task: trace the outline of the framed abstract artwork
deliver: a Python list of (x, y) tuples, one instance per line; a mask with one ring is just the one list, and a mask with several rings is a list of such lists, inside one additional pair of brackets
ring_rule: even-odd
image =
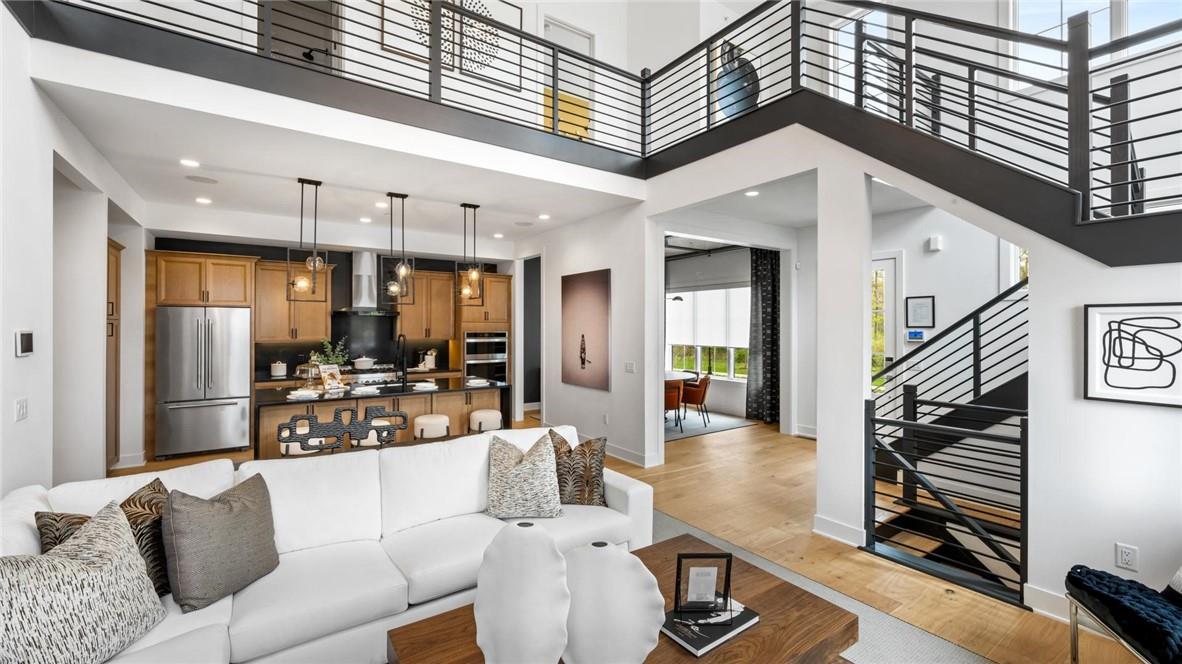
[(564, 275), (561, 282), (561, 374), (563, 383), (581, 386), (610, 392), (610, 347), (609, 343), (610, 315), (611, 273), (610, 268), (596, 271)]
[(1178, 407), (1182, 408), (1182, 376), (1178, 375), (1182, 367), (1182, 302), (1173, 303), (1121, 304), (1084, 305), (1085, 378), (1084, 397), (1090, 399)]
[(935, 327), (935, 296), (913, 296), (905, 298), (905, 328), (925, 328), (929, 329)]

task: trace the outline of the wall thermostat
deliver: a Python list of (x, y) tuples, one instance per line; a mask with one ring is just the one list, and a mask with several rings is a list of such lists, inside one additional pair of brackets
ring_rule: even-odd
[(906, 342), (916, 343), (925, 342), (925, 330), (921, 329), (909, 329), (906, 333)]
[(33, 331), (23, 330), (15, 332), (15, 355), (19, 357), (30, 356), (33, 352)]

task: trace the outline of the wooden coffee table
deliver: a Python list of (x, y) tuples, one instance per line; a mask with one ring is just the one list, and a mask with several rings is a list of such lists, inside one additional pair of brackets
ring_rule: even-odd
[[(662, 633), (657, 647), (645, 661), (651, 664), (674, 662), (748, 663), (796, 662), (821, 663), (846, 661), (839, 655), (856, 642), (858, 634), (857, 616), (735, 557), (732, 570), (732, 595), (761, 614), (759, 623), (699, 659)], [(388, 632), (388, 659), (390, 664), (481, 664), (484, 660), (476, 642), (476, 629), (472, 608), (468, 605)], [(691, 535), (683, 535), (634, 552), (654, 574), (665, 597), (667, 611), (671, 608), (677, 556), (678, 552), (719, 552), (717, 548)]]

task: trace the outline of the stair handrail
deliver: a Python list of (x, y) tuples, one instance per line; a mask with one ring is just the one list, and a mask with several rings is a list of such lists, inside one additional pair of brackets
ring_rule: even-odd
[(913, 350), (894, 360), (872, 376), (872, 380), (876, 380), (893, 372), (922, 352), (930, 350), (935, 343), (947, 337), (957, 329), (971, 322), (978, 316), (990, 308), (1005, 300), (1028, 285), (1028, 278), (1024, 278), (956, 321)]

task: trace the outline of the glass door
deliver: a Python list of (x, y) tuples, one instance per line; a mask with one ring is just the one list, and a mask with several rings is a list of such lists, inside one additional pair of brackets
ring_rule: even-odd
[[(896, 321), (896, 298), (895, 294), (896, 262), (895, 258), (875, 259), (872, 264), (871, 285), (871, 376), (875, 375), (893, 361), (896, 355), (897, 328)], [(873, 381), (873, 389), (879, 392), (883, 379)]]

